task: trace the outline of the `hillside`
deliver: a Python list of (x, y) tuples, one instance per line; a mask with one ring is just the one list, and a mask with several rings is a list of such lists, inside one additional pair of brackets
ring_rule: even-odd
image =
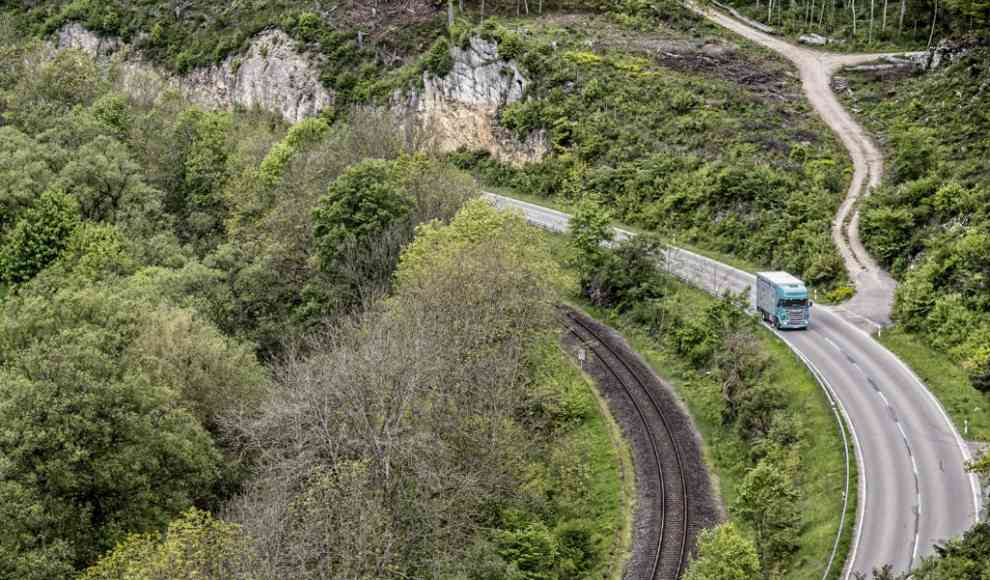
[(483, 26), (479, 34), (500, 37), (511, 47), (532, 83), (523, 100), (509, 105), (500, 113), (500, 123), (520, 136), (545, 135), (550, 153), (541, 161), (520, 168), (501, 164), (469, 149), (451, 156), (457, 165), (478, 172), (484, 182), (566, 206), (590, 197), (611, 206), (620, 221), (714, 251), (802, 274), (812, 284), (828, 287), (845, 279), (843, 265), (829, 238), (828, 225), (844, 194), (848, 162), (834, 138), (812, 112), (800, 93), (800, 84), (783, 63), (758, 50), (733, 44), (701, 28), (705, 41), (663, 25), (647, 33), (619, 26), (605, 18), (560, 16), (537, 20), (510, 20), (503, 26)]
[(850, 74), (850, 101), (877, 134), (888, 155), (890, 171), (883, 187), (864, 202), (861, 232), (870, 250), (900, 280), (894, 314), (906, 329), (920, 334), (934, 347), (950, 354), (968, 370), (974, 386), (984, 391), (990, 390), (990, 291), (990, 168), (986, 161), (990, 152), (990, 117), (986, 116), (990, 100), (990, 51), (985, 47), (973, 47), (955, 63), (934, 73), (914, 76), (906, 72)]
[[(842, 524), (842, 448), (827, 401), (803, 367), (733, 300), (700, 296), (654, 268), (657, 245), (671, 240), (755, 266), (790, 270), (833, 299), (849, 294), (847, 275), (829, 230), (850, 178), (848, 155), (809, 107), (790, 65), (766, 51), (723, 33), (674, 2), (581, 0), (464, 2), (449, 28), (443, 1), (182, 3), (40, 0), (5, 4), (0, 17), (0, 423), (12, 426), (0, 432), (0, 578), (291, 577), (547, 579), (620, 577), (628, 546), (630, 498), (623, 448), (585, 378), (559, 348), (555, 304), (574, 295), (576, 277), (586, 298), (630, 331), (653, 362), (666, 369), (699, 419), (734, 527), (723, 528), (759, 577), (818, 577), (837, 544), (835, 576), (852, 528)], [(980, 256), (944, 269), (947, 257), (985, 251), (983, 146), (964, 162), (951, 158), (957, 111), (913, 115), (925, 90), (956, 104), (983, 98), (985, 53), (974, 52), (944, 76), (876, 79), (867, 90), (854, 83), (856, 106), (870, 108), (875, 131), (891, 131), (892, 182), (870, 200), (862, 222), (871, 249), (904, 279), (897, 317), (980, 372), (990, 328)], [(596, 238), (584, 257), (476, 198), (486, 187), (589, 213), (593, 229), (617, 220), (656, 236), (604, 255)], [(916, 215), (903, 194), (923, 187), (932, 186), (932, 214)], [(910, 305), (918, 295), (933, 297), (927, 309)], [(936, 120), (944, 126), (898, 130)]]

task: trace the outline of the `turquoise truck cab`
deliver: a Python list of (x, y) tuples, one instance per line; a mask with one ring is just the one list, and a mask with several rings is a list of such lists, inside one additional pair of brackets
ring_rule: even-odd
[(810, 315), (812, 303), (809, 299), (807, 289), (804, 283), (789, 273), (783, 272), (759, 272), (757, 278), (756, 307), (764, 321), (779, 329), (807, 329), (810, 323)]

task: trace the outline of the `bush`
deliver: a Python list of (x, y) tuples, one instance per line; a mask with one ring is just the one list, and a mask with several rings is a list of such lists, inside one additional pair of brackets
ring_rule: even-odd
[(753, 468), (749, 470), (739, 491), (740, 497), (741, 515), (749, 521), (757, 533), (757, 546), (765, 569), (772, 571), (790, 556), (796, 550), (801, 522), (797, 504), (798, 496), (790, 476), (780, 467), (768, 459), (763, 459)]
[(841, 286), (832, 290), (825, 295), (826, 302), (837, 303), (843, 302), (850, 299), (854, 296), (855, 292), (854, 288), (847, 286)]
[(699, 537), (697, 554), (690, 562), (683, 580), (756, 580), (761, 577), (759, 559), (754, 544), (731, 523), (726, 523), (713, 528), (704, 530)]
[(435, 77), (445, 77), (452, 70), (454, 62), (453, 58), (450, 53), (451, 49), (447, 37), (440, 37), (434, 43), (427, 54), (424, 60), (424, 69)]
[(140, 578), (208, 578), (249, 577), (256, 571), (257, 559), (252, 551), (249, 539), (239, 526), (218, 520), (208, 513), (192, 508), (170, 523), (162, 535), (157, 532), (131, 535), (82, 574), (79, 580), (128, 580)]

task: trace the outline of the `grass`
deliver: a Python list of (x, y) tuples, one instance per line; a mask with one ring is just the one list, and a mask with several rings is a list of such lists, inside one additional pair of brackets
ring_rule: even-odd
[(561, 473), (556, 501), (560, 521), (578, 519), (594, 522), (592, 528), (597, 537), (595, 545), (599, 558), (596, 566), (585, 574), (585, 578), (606, 578), (621, 579), (625, 560), (629, 557), (632, 541), (632, 527), (635, 496), (635, 478), (630, 451), (618, 427), (592, 385), (590, 378), (583, 374), (563, 350), (555, 346), (542, 360), (537, 373), (537, 385), (561, 396), (569, 407), (583, 410), (579, 418), (569, 423), (548, 447), (546, 463), (553, 464)]
[(585, 391), (595, 398), (598, 413), (586, 419), (585, 423), (572, 435), (576, 438), (582, 438), (593, 450), (592, 468), (596, 474), (596, 484), (591, 496), (602, 499), (619, 495), (621, 502), (619, 513), (615, 513), (614, 505), (608, 505), (613, 509), (604, 514), (611, 520), (614, 531), (607, 571), (596, 576), (622, 580), (625, 562), (631, 553), (632, 541), (632, 526), (635, 508), (636, 490), (635, 472), (630, 450), (620, 428), (612, 416), (604, 400), (593, 386), (589, 377), (583, 376)]
[(893, 352), (913, 370), (939, 400), (957, 428), (969, 440), (990, 440), (990, 397), (976, 390), (970, 383), (964, 370), (945, 355), (927, 346), (921, 338), (898, 328), (883, 332), (879, 340), (885, 346)]

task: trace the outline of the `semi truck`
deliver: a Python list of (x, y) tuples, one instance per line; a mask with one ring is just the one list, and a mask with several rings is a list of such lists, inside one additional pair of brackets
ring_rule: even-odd
[(812, 303), (808, 298), (808, 292), (805, 284), (800, 280), (787, 272), (758, 272), (757, 276), (756, 307), (764, 321), (779, 329), (807, 329), (810, 322), (810, 314)]

